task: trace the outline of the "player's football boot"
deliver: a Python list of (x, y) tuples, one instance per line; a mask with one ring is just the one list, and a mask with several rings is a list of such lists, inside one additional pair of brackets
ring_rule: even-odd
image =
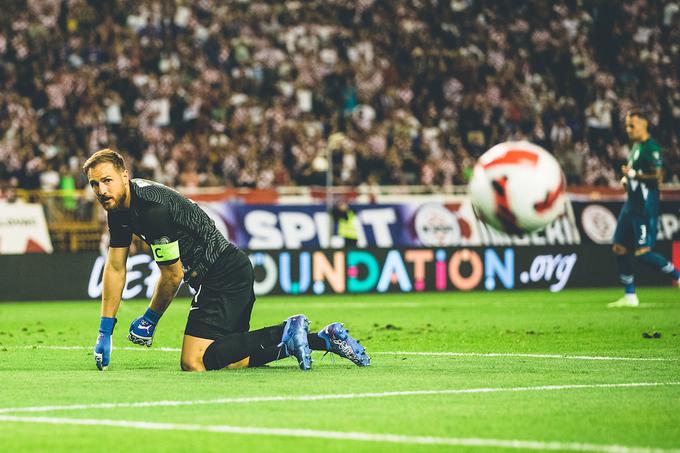
[(297, 360), (301, 370), (310, 370), (312, 362), (311, 357), (311, 350), (308, 344), (307, 338), (309, 322), (305, 316), (301, 314), (289, 317), (285, 323), (281, 340), (278, 346), (282, 347), (284, 352), (290, 356), (294, 356)]
[(349, 335), (348, 331), (344, 327), (342, 323), (336, 322), (328, 325), (318, 332), (318, 336), (325, 341), (327, 350), (351, 361), (358, 366), (364, 367), (370, 365), (370, 358), (367, 354), (364, 347), (355, 339)]
[(636, 294), (628, 294), (615, 301), (608, 304), (608, 308), (618, 308), (635, 307), (639, 307), (639, 301)]

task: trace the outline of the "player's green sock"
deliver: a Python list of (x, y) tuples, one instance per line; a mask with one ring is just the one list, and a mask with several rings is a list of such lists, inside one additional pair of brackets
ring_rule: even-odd
[(673, 264), (667, 260), (661, 255), (657, 253), (651, 252), (647, 252), (637, 257), (644, 263), (650, 265), (659, 269), (664, 273), (669, 274), (676, 280), (680, 278), (680, 274)]
[(619, 271), (619, 278), (620, 282), (624, 285), (626, 294), (635, 294), (635, 286), (633, 272), (633, 268), (632, 259), (630, 254), (626, 254), (624, 255), (617, 255), (616, 258)]

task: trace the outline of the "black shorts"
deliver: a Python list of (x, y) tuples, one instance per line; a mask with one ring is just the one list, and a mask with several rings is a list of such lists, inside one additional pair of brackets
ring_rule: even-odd
[(242, 250), (235, 248), (229, 248), (213, 265), (204, 279), (192, 301), (184, 334), (196, 337), (215, 340), (230, 333), (247, 332), (250, 327), (250, 320), (255, 298), (253, 287), (254, 279), (252, 264), (247, 256)]

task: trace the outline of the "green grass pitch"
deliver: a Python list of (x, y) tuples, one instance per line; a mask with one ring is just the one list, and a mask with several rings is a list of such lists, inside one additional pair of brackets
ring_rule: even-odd
[(147, 301), (124, 302), (119, 313), (110, 370), (98, 373), (91, 353), (98, 325), (99, 302), (1, 303), (0, 313), (0, 451), (255, 451), (475, 451), (532, 450), (641, 451), (680, 449), (680, 289), (642, 288), (639, 293), (642, 305), (635, 309), (607, 309), (605, 304), (621, 295), (619, 289), (573, 290), (555, 294), (538, 291), (260, 298), (254, 307), (252, 329), (280, 322), (292, 313), (306, 313), (315, 330), (332, 321), (344, 321), (353, 335), (362, 340), (372, 358), (372, 367), (359, 368), (347, 361), (313, 352), (313, 371), (301, 372), (291, 358), (264, 368), (200, 373), (179, 372), (179, 351), (189, 300), (176, 300), (160, 323), (152, 349), (132, 345), (126, 339), (128, 323), (144, 311)]

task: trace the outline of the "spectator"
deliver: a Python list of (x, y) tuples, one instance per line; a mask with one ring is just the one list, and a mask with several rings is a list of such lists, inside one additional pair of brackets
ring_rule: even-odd
[(513, 5), (485, 0), (442, 2), (315, 0), (303, 2), (230, 1), (164, 2), (157, 0), (94, 2), (87, 0), (28, 0), (5, 5), (0, 25), (0, 179), (16, 178), (20, 188), (56, 187), (54, 174), (64, 167), (82, 188), (86, 181), (77, 173), (81, 163), (94, 149), (110, 145), (131, 156), (133, 171), (171, 185), (273, 187), (284, 184), (319, 184), (329, 136), (340, 131), (347, 139), (338, 167), (341, 184), (358, 185), (370, 180), (378, 184), (464, 184), (476, 156), (495, 143), (520, 136), (531, 139), (553, 151), (564, 165), (571, 183), (618, 184), (615, 172), (608, 171), (619, 161), (626, 139), (620, 124), (628, 107), (640, 103), (658, 112), (659, 137), (665, 150), (669, 179), (680, 170), (680, 98), (678, 94), (680, 7), (646, 0), (612, 6), (605, 15), (598, 1), (521, 2)]

